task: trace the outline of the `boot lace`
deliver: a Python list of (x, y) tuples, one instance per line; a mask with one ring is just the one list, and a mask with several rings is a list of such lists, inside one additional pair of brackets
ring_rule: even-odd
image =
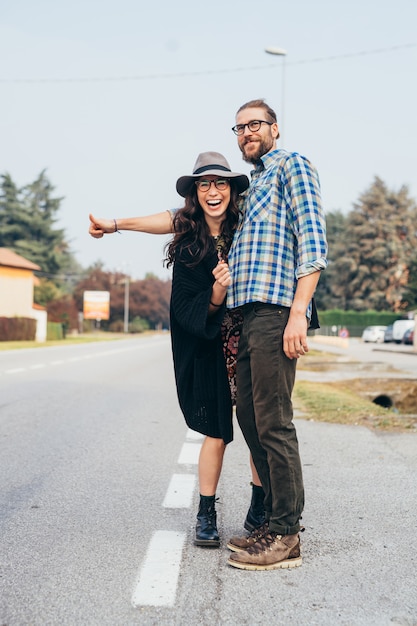
[(205, 513), (204, 517), (205, 517), (206, 526), (209, 528), (218, 530), (217, 529), (217, 515), (215, 507), (215, 505), (219, 500), (219, 498), (216, 498), (213, 502), (213, 503), (207, 506), (204, 512)]
[(272, 545), (277, 539), (281, 539), (282, 536), (275, 532), (272, 531), (265, 534), (259, 536), (256, 542), (251, 546), (246, 549), (248, 553), (256, 555), (266, 551), (270, 549)]
[(256, 528), (248, 535), (247, 539), (252, 539), (257, 540), (265, 534), (268, 528), (268, 523), (264, 522), (262, 525)]

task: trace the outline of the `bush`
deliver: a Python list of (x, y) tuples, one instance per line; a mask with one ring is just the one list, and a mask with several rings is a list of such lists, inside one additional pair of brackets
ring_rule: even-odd
[(47, 325), (47, 340), (61, 340), (65, 338), (64, 328), (63, 324), (54, 322), (48, 322)]
[(121, 320), (117, 320), (115, 321), (110, 323), (107, 329), (111, 332), (120, 333), (124, 332), (124, 322)]
[(138, 316), (136, 316), (129, 325), (129, 332), (132, 333), (141, 333), (146, 331), (150, 329), (150, 325), (148, 321), (148, 320), (142, 318)]

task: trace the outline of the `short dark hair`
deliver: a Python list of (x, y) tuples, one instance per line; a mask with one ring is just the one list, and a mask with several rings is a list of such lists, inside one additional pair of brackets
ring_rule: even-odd
[(244, 104), (238, 109), (237, 114), (243, 110), (251, 108), (261, 108), (265, 111), (267, 116), (269, 116), (269, 121), (272, 121), (273, 123), (277, 123), (277, 117), (275, 111), (266, 103), (264, 99), (257, 99), (248, 102)]

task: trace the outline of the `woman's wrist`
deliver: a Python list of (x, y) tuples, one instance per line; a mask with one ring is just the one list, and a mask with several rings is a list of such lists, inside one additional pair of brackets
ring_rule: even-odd
[(210, 304), (215, 307), (218, 308), (222, 306), (226, 297), (227, 289), (223, 286), (216, 280), (213, 284), (211, 296), (210, 300)]

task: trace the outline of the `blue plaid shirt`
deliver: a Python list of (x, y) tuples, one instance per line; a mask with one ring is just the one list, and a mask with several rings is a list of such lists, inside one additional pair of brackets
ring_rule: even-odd
[(261, 157), (262, 161), (251, 173), (251, 186), (241, 195), (241, 219), (229, 252), (228, 261), (232, 276), (232, 284), (227, 293), (227, 306), (231, 309), (254, 301), (291, 307), (299, 278), (326, 268), (327, 247), (324, 215), (321, 204), (320, 184), (317, 172), (310, 162), (299, 154), (280, 150), (274, 150)]

